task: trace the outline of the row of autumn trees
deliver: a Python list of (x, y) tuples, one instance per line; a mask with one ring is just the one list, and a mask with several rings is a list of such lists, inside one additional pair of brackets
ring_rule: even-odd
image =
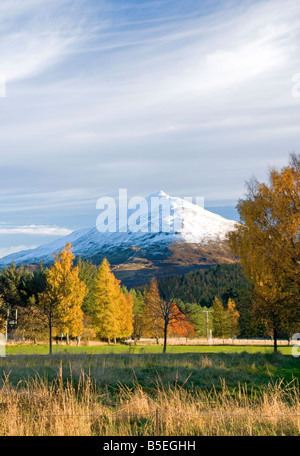
[[(208, 308), (196, 305), (186, 306), (178, 299), (162, 299), (156, 279), (152, 279), (149, 285), (143, 289), (126, 289), (114, 275), (106, 258), (99, 267), (88, 261), (79, 260), (77, 265), (73, 265), (74, 259), (71, 245), (67, 244), (64, 249), (54, 256), (54, 264), (47, 270), (41, 264), (35, 273), (21, 266), (17, 267), (13, 264), (0, 272), (0, 323), (2, 331), (8, 309), (12, 313), (18, 310), (18, 323), (14, 335), (36, 340), (49, 336), (50, 354), (52, 350), (52, 340), (64, 337), (69, 344), (69, 337), (77, 338), (79, 344), (82, 335), (86, 339), (97, 338), (114, 341), (131, 337), (135, 340), (145, 337), (155, 338), (158, 344), (159, 338), (163, 338), (165, 352), (168, 336), (192, 338), (196, 335), (206, 335), (207, 330), (204, 313)], [(229, 299), (226, 307), (219, 299), (215, 297), (209, 318), (209, 328), (214, 330), (214, 337), (232, 337), (239, 333), (239, 316), (233, 300)], [(202, 319), (205, 327), (200, 327), (198, 322)]]
[(82, 334), (89, 338), (96, 336), (102, 339), (115, 340), (131, 336), (133, 328), (133, 305), (131, 297), (123, 292), (119, 282), (111, 271), (108, 261), (104, 259), (101, 265), (95, 271), (93, 279), (93, 306), (89, 307), (85, 299), (89, 294), (89, 290), (84, 280), (80, 279), (80, 265), (73, 265), (74, 257), (71, 244), (67, 244), (64, 249), (54, 256), (54, 265), (45, 271), (42, 267), (39, 272), (44, 277), (44, 291), (32, 296), (29, 305), (20, 310), (20, 326), (29, 332), (39, 326), (49, 331), (50, 354), (52, 351), (52, 338), (65, 336), (68, 344), (69, 337), (77, 338), (79, 344)]
[[(0, 324), (3, 328), (8, 311), (14, 317), (14, 312), (19, 312), (15, 334), (34, 340), (49, 337), (50, 353), (52, 353), (52, 338), (64, 337), (69, 344), (69, 337), (76, 338), (79, 344), (81, 336), (89, 338), (97, 336), (101, 338), (112, 339), (129, 337), (132, 333), (133, 327), (133, 319), (132, 300), (130, 296), (123, 293), (120, 287), (119, 282), (112, 273), (108, 261), (104, 260), (99, 268), (93, 268), (93, 289), (89, 290), (84, 280), (80, 279), (80, 273), (85, 273), (82, 263), (75, 266), (71, 244), (67, 244), (64, 249), (54, 256), (54, 265), (46, 270), (41, 263), (35, 274), (22, 267), (17, 268), (14, 264), (2, 271), (0, 277), (0, 288), (2, 293), (0, 303)], [(91, 290), (93, 294), (93, 306), (90, 305)]]

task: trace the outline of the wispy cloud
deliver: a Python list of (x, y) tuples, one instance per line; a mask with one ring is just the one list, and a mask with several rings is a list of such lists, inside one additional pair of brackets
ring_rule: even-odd
[(5, 224), (6, 225), (0, 225), (0, 235), (12, 235), (16, 234), (29, 235), (55, 236), (66, 236), (72, 233), (74, 231), (69, 229), (61, 227), (56, 226), (36, 225), (11, 226)]
[[(1, 72), (8, 74), (7, 99), (0, 99), (0, 149), (1, 215), (18, 214), (20, 226), (25, 224), (23, 217), (28, 213), (36, 225), (36, 212), (48, 216), (50, 210), (60, 212), (71, 207), (81, 225), (85, 225), (82, 207), (89, 207), (95, 219), (95, 200), (104, 193), (111, 194), (123, 187), (139, 194), (150, 194), (158, 187), (177, 195), (199, 194), (219, 206), (223, 199), (234, 201), (243, 194), (245, 181), (254, 173), (261, 179), (268, 163), (279, 166), (286, 163), (288, 151), (299, 149), (299, 100), (291, 96), (291, 75), (300, 71), (300, 57), (298, 46), (300, 35), (300, 3), (296, 0), (225, 1), (220, 2), (185, 0), (130, 2), (93, 0), (2, 0), (0, 7), (0, 31)], [(66, 223), (54, 220), (60, 226)]]
[[(40, 0), (2, 0), (0, 7), (0, 26), (2, 38), (0, 42), (0, 48), (1, 62), (0, 71), (6, 78), (7, 82), (32, 77), (42, 73), (65, 58), (69, 54), (75, 52), (97, 31), (102, 28), (102, 22), (92, 21), (94, 7), (87, 8), (90, 2), (83, 0), (72, 1), (68, 0), (54, 0), (47, 2)], [(86, 14), (81, 13), (85, 8)]]
[(8, 255), (19, 252), (25, 250), (34, 249), (38, 247), (38, 245), (17, 245), (19, 246), (15, 246), (0, 248), (0, 258), (2, 258)]
[[(109, 15), (109, 8), (103, 9), (99, 22), (104, 24), (101, 30), (90, 32), (86, 26), (70, 28), (78, 20), (78, 8), (75, 13), (63, 18), (53, 6), (48, 13), (49, 31), (42, 34), (54, 41), (55, 55), (60, 59), (66, 58), (63, 49), (68, 49), (68, 54), (82, 52), (73, 58), (67, 58), (69, 65), (60, 70), (60, 78), (41, 80), (28, 88), (33, 99), (26, 102), (35, 105), (37, 99), (42, 100), (43, 116), (39, 110), (25, 121), (18, 123), (19, 134), (29, 141), (34, 137), (38, 140), (51, 135), (49, 147), (58, 149), (58, 141), (66, 154), (74, 145), (111, 143), (119, 148), (118, 140), (144, 137), (148, 135), (172, 137), (185, 131), (188, 135), (197, 117), (202, 124), (211, 116), (216, 120), (223, 119), (237, 110), (236, 118), (248, 116), (241, 100), (248, 100), (248, 93), (252, 107), (258, 109), (286, 104), (293, 106), (285, 75), (292, 71), (298, 50), (296, 45), (299, 36), (300, 18), (300, 5), (293, 0), (287, 0), (284, 5), (278, 1), (274, 0), (245, 5), (235, 9), (236, 5), (226, 6), (226, 2), (215, 11), (203, 16), (200, 7), (191, 15), (169, 19), (166, 15), (160, 25), (149, 21), (144, 27), (130, 27), (130, 18), (121, 27)], [(52, 59), (43, 47), (43, 40), (36, 31), (32, 35), (38, 47), (38, 63), (44, 71), (43, 59), (52, 65)], [(0, 136), (3, 141), (11, 139), (18, 117), (14, 111), (15, 122), (7, 126)], [(35, 55), (29, 50), (20, 49), (26, 63), (30, 62), (29, 55)], [(20, 58), (16, 57), (18, 71), (23, 67)], [(105, 45), (115, 46), (117, 50), (109, 52)], [(65, 21), (70, 21), (67, 39)], [(61, 12), (71, 3), (64, 1)], [(89, 22), (82, 8), (82, 18)], [(84, 61), (87, 65), (79, 66), (79, 61)], [(56, 20), (51, 20), (51, 14), (55, 14)], [(127, 17), (131, 5), (127, 5)], [(283, 85), (286, 92), (283, 100)], [(261, 123), (257, 112), (257, 123)], [(97, 49), (95, 43), (102, 44)]]
[(20, 195), (14, 191), (12, 192), (2, 192), (1, 199), (0, 213), (5, 214), (19, 212), (24, 212), (42, 210), (48, 210), (70, 208), (81, 210), (88, 205), (95, 205), (96, 200), (100, 195), (94, 190), (94, 192), (83, 189), (68, 189), (70, 190), (52, 191), (37, 193), (24, 193)]

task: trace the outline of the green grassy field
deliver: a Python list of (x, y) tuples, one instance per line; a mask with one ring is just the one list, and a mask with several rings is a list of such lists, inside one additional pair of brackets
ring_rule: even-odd
[[(60, 347), (55, 347), (57, 352), (51, 356), (45, 356), (47, 347), (26, 347), (12, 347), (15, 354), (0, 359), (0, 374), (8, 375), (13, 384), (17, 384), (20, 380), (32, 378), (36, 375), (51, 381), (56, 377), (59, 368), (61, 368), (63, 377), (66, 382), (71, 377), (76, 383), (82, 373), (88, 373), (98, 386), (109, 388), (114, 388), (121, 383), (132, 388), (136, 384), (149, 388), (153, 387), (157, 381), (161, 382), (166, 386), (184, 383), (186, 389), (194, 385), (200, 388), (208, 388), (213, 385), (218, 387), (224, 380), (229, 388), (235, 388), (240, 384), (247, 383), (253, 387), (265, 386), (271, 381), (281, 378), (290, 381), (294, 378), (300, 379), (300, 359), (280, 353), (274, 354), (270, 348), (262, 347), (261, 351), (255, 351), (255, 347), (237, 347), (239, 352), (234, 352), (232, 347), (170, 347), (170, 352), (165, 355), (161, 353), (150, 353), (150, 349), (161, 349), (161, 347), (147, 347), (148, 353), (143, 352), (142, 347), (138, 347), (137, 353), (121, 353), (125, 346), (114, 346), (115, 352), (111, 352), (112, 347), (105, 346), (97, 347), (67, 347), (68, 352), (58, 352)], [(34, 354), (37, 348), (42, 351), (38, 354)], [(193, 352), (188, 352), (188, 348), (194, 348)]]
[[(132, 346), (118, 344), (114, 345), (82, 346), (53, 345), (53, 353), (56, 354), (62, 353), (63, 354), (119, 354), (158, 354), (162, 352), (162, 347), (158, 345), (136, 346)], [(241, 353), (245, 352), (250, 353), (273, 353), (273, 347), (259, 346), (235, 346), (231, 345), (213, 346), (199, 346), (195, 345), (175, 346), (167, 346), (167, 353), (174, 353)], [(49, 353), (49, 349), (47, 345), (8, 345), (6, 350), (7, 355), (46, 355)], [(279, 352), (286, 355), (291, 355), (292, 348), (287, 346), (279, 347)]]
[[(0, 359), (0, 435), (155, 435), (155, 409), (161, 410), (161, 435), (300, 435), (300, 359), (289, 355), (290, 347), (282, 347), (279, 353), (274, 354), (271, 347), (198, 346), (169, 346), (167, 355), (161, 353), (162, 346), (132, 347), (121, 345), (87, 347), (55, 346), (53, 356), (47, 356), (47, 346), (8, 346), (8, 356)], [(199, 418), (201, 412), (208, 417)]]

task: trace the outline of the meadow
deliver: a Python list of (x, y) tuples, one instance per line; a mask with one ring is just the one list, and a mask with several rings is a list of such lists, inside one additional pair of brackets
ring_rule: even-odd
[[(1, 387), (0, 392), (0, 435), (154, 435), (158, 433), (164, 435), (300, 435), (300, 397), (299, 392), (300, 364), (299, 359), (282, 353), (273, 354), (271, 347), (169, 347), (169, 354), (143, 352), (141, 347), (134, 347), (137, 352), (117, 353), (126, 346), (72, 347), (56, 346), (54, 350), (67, 349), (68, 352), (54, 353), (51, 357), (44, 354), (17, 354), (20, 347), (12, 346), (8, 349), (15, 352), (0, 360)], [(44, 346), (26, 346), (27, 351), (42, 350)], [(146, 350), (161, 349), (152, 345)], [(290, 347), (281, 347), (284, 353)]]
[[(81, 346), (59, 344), (53, 346), (53, 353), (56, 354), (126, 354), (158, 354), (162, 352), (162, 345), (130, 345), (120, 344)], [(233, 345), (177, 345), (169, 345), (167, 348), (167, 353), (179, 354), (182, 353), (241, 353), (245, 352), (250, 353), (273, 353), (273, 346)], [(6, 345), (6, 355), (48, 355), (49, 351), (48, 345), (44, 344), (31, 345), (19, 344)], [(291, 346), (283, 346), (278, 349), (281, 354), (291, 355), (292, 350)]]

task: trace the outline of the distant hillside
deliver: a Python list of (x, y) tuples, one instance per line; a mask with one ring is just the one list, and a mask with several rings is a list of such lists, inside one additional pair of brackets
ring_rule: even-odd
[[(73, 252), (77, 258), (88, 259), (98, 265), (105, 256), (113, 267), (113, 271), (122, 282), (129, 287), (142, 285), (150, 281), (152, 276), (159, 278), (177, 275), (223, 263), (233, 263), (239, 260), (230, 251), (225, 241), (227, 233), (235, 229), (236, 222), (222, 217), (183, 199), (170, 196), (161, 191), (147, 197), (148, 207), (152, 207), (153, 199), (162, 205), (166, 205), (170, 210), (169, 212), (161, 211), (147, 213), (139, 230), (133, 231), (128, 229), (124, 232), (117, 228), (127, 226), (128, 220), (122, 215), (117, 214), (117, 219), (109, 231), (99, 232), (96, 227), (76, 231), (65, 237), (31, 250), (15, 253), (0, 259), (0, 268), (12, 263), (35, 266), (42, 261), (46, 265), (53, 263), (53, 255), (63, 248), (66, 243), (71, 243), (73, 247)], [(153, 232), (152, 226), (157, 227), (157, 232)]]
[(183, 275), (178, 276), (159, 281), (159, 285), (161, 293), (164, 298), (171, 294), (186, 303), (196, 303), (202, 306), (210, 307), (216, 295), (226, 302), (230, 296), (232, 298), (238, 297), (244, 292), (250, 288), (250, 281), (244, 276), (241, 265), (238, 263), (229, 265), (223, 264), (207, 269), (203, 269)]

